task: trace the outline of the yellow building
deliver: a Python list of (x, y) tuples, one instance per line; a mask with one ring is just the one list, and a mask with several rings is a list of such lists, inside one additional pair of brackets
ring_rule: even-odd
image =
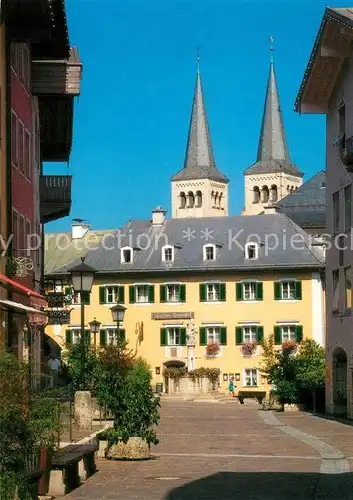
[[(202, 367), (217, 367), (221, 371), (220, 388), (227, 390), (229, 377), (234, 376), (238, 387), (263, 390), (267, 385), (259, 370), (262, 339), (274, 333), (276, 344), (312, 337), (323, 346), (324, 340), (322, 269), (324, 265), (324, 255), (306, 232), (284, 214), (228, 216), (228, 178), (216, 168), (202, 90), (200, 75), (198, 71), (184, 167), (172, 179), (172, 219), (166, 219), (166, 212), (158, 206), (148, 220), (135, 220), (116, 231), (95, 231), (78, 221), (69, 233), (47, 235), (45, 260), (48, 300), (53, 307), (46, 332), (51, 349), (62, 349), (67, 343), (80, 342), (81, 326), (80, 297), (72, 296), (69, 289), (70, 269), (80, 263), (81, 258), (97, 271), (91, 294), (85, 297), (85, 327), (92, 343), (103, 345), (117, 341), (117, 326), (112, 320), (111, 308), (118, 303), (126, 307), (125, 317), (120, 329), (129, 346), (148, 361), (153, 374), (153, 383), (163, 383), (163, 367), (171, 363), (184, 364), (190, 369)], [(261, 143), (277, 143), (275, 135), (282, 132), (281, 128), (271, 128), (272, 120), (264, 120)], [(99, 335), (91, 335), (88, 323), (95, 319), (101, 323)], [(62, 308), (65, 298), (69, 304)]]

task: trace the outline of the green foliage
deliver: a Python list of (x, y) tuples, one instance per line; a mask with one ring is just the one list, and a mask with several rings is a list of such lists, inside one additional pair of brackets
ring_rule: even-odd
[(274, 366), (278, 361), (276, 357), (276, 353), (274, 339), (274, 335), (270, 334), (268, 337), (264, 337), (262, 344), (262, 348), (263, 352), (262, 357), (262, 361), (260, 366), (260, 370), (263, 374), (267, 376)]
[(81, 343), (69, 345), (66, 351), (63, 355), (63, 360), (67, 365), (72, 384), (72, 388), (74, 392), (85, 389), (86, 390), (90, 390), (94, 395), (95, 389), (94, 383), (95, 379), (94, 374), (96, 369), (97, 357), (96, 352), (93, 346), (89, 346), (85, 343), (85, 349), (83, 354)]
[(189, 372), (188, 374), (188, 378), (194, 382), (202, 378), (206, 378), (214, 385), (218, 382), (220, 374), (220, 369), (216, 368), (209, 368), (201, 367), (196, 369)]
[(168, 379), (168, 378), (172, 379), (177, 383), (179, 382), (181, 378), (185, 377), (187, 374), (187, 369), (184, 365), (183, 367), (165, 367), (163, 371), (163, 376)]
[(297, 376), (298, 385), (302, 388), (314, 391), (324, 385), (325, 381), (325, 349), (312, 340), (307, 339), (300, 344), (298, 356), (296, 356)]

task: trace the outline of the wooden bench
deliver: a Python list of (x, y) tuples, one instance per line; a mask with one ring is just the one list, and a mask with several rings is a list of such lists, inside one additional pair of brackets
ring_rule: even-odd
[(69, 445), (55, 453), (53, 457), (50, 475), (50, 481), (48, 494), (52, 496), (63, 496), (76, 488), (89, 477), (96, 472), (95, 455), (98, 448), (98, 442), (79, 445), (77, 444)]
[(256, 398), (259, 404), (262, 404), (263, 399), (267, 396), (265, 391), (245, 391), (241, 390), (238, 394), (238, 398), (241, 404), (244, 404), (244, 399), (247, 398), (252, 399)]

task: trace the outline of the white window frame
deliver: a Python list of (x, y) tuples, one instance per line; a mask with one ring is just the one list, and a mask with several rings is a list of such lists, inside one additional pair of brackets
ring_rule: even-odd
[[(173, 262), (174, 260), (174, 247), (170, 245), (166, 245), (161, 248), (162, 253), (162, 262)], [(167, 250), (171, 250), (171, 259), (167, 259), (166, 256), (166, 251), (169, 251)]]
[(167, 346), (170, 347), (180, 347), (180, 343), (181, 339), (180, 333), (181, 326), (166, 326), (167, 336)]
[[(256, 301), (256, 290), (257, 282), (255, 281), (249, 281), (245, 282), (242, 282), (243, 292), (243, 301), (245, 302), (249, 302)], [(249, 287), (249, 298), (246, 297), (246, 287)]]
[[(212, 261), (216, 260), (216, 245), (212, 244), (207, 244), (203, 246), (203, 260), (206, 261)], [(213, 257), (212, 259), (208, 259), (207, 256), (207, 250), (209, 249), (212, 248), (213, 250)]]
[[(130, 246), (126, 246), (122, 248), (121, 247), (120, 253), (121, 251), (121, 263), (132, 263), (133, 261), (133, 256), (134, 258), (133, 252), (133, 248), (129, 247)], [(130, 260), (126, 260), (124, 253), (124, 251), (130, 251)]]
[[(295, 285), (297, 280), (291, 279), (284, 280), (286, 279), (284, 279), (280, 281), (281, 300), (287, 300), (291, 301), (296, 300), (295, 289)], [(284, 297), (284, 285), (288, 285), (288, 297)], [(294, 287), (294, 297), (290, 297), (290, 291), (291, 293), (290, 286), (293, 285)]]
[[(256, 368), (244, 368), (243, 371), (243, 387), (258, 387), (259, 381), (259, 370)], [(256, 382), (256, 384), (250, 383), (252, 384), (247, 384), (248, 377), (252, 383), (253, 381), (254, 372), (255, 372)], [(250, 372), (248, 375), (247, 372)]]
[[(213, 282), (211, 283), (205, 283), (206, 289), (206, 302), (219, 302), (220, 300), (220, 287), (221, 283), (219, 282)], [(212, 291), (213, 297), (211, 300), (209, 297), (209, 287), (213, 287), (213, 293)], [(217, 295), (217, 285), (218, 287), (218, 298)]]
[[(245, 258), (248, 260), (257, 260), (259, 256), (259, 247), (258, 243), (254, 242), (249, 242), (245, 244)], [(249, 254), (249, 248), (254, 248), (255, 256), (256, 257), (250, 257)]]
[(77, 327), (79, 326), (75, 327), (71, 327), (70, 329), (72, 332), (72, 344), (79, 344), (81, 340), (81, 327)]
[(249, 325), (243, 325), (242, 327), (242, 331), (243, 339), (244, 343), (251, 342), (255, 342), (257, 339), (257, 326), (253, 324)]
[[(180, 301), (180, 286), (182, 286), (178, 283), (169, 283), (164, 285), (165, 286), (166, 300), (167, 303), (179, 303)], [(176, 299), (174, 300), (170, 300), (168, 291), (168, 287), (173, 287), (176, 293), (175, 294)]]
[[(281, 331), (281, 339), (282, 343), (287, 342), (295, 342), (296, 340), (296, 325), (292, 323), (293, 324), (284, 324), (280, 325)], [(284, 338), (284, 332), (285, 328), (287, 331), (286, 336), (289, 338)], [(290, 330), (293, 329), (293, 331)]]
[[(114, 346), (118, 345), (117, 328), (116, 326), (115, 326), (104, 327), (105, 331), (105, 339), (106, 345), (114, 345)], [(109, 339), (111, 335), (113, 337), (112, 342), (109, 342)]]
[(211, 325), (213, 326), (208, 325), (210, 326), (206, 326), (206, 342), (207, 344), (212, 343), (216, 343), (220, 344), (221, 338), (221, 327), (217, 325)]
[[(138, 304), (148, 304), (149, 302), (149, 300), (148, 287), (151, 285), (147, 284), (136, 284), (135, 287), (135, 303)], [(142, 301), (138, 300), (138, 289), (142, 287), (144, 287), (147, 292), (146, 296), (146, 300)]]

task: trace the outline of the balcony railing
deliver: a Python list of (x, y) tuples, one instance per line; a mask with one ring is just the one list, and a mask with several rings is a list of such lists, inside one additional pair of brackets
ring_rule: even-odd
[(71, 192), (72, 176), (41, 176), (40, 181), (40, 196), (41, 218), (44, 223), (52, 221), (69, 215), (71, 207)]

